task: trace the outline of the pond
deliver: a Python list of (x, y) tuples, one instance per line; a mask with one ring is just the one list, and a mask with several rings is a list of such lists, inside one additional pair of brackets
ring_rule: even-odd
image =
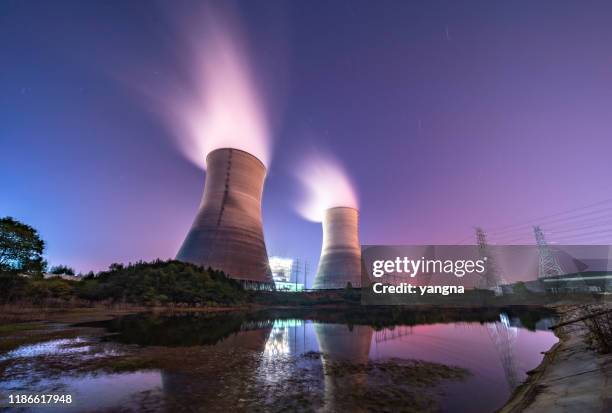
[(504, 405), (514, 388), (526, 378), (526, 372), (540, 364), (542, 354), (558, 340), (547, 327), (554, 323), (554, 315), (542, 310), (438, 310), (418, 311), (363, 308), (355, 311), (321, 310), (272, 310), (250, 313), (159, 315), (150, 314), (132, 315), (108, 321), (77, 325), (77, 336), (26, 345), (0, 355), (5, 377), (0, 384), (0, 393), (22, 390), (71, 394), (75, 401), (71, 406), (30, 408), (24, 411), (251, 411), (400, 411), (492, 412)]

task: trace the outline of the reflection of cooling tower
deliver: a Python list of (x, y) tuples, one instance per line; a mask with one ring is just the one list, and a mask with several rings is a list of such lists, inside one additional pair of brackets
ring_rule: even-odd
[(207, 174), (203, 197), (197, 215), (187, 236), (177, 255), (177, 259), (223, 271), (233, 278), (258, 282), (273, 283), (263, 234), (261, 211), (261, 201), (266, 171), (265, 166), (253, 155), (237, 149), (224, 148), (211, 151), (206, 158)]
[[(209, 401), (218, 399), (221, 393), (227, 393), (224, 383), (223, 376), (233, 379), (232, 375), (236, 373), (223, 368), (223, 373), (219, 373), (218, 361), (212, 363), (204, 357), (194, 360), (183, 370), (161, 370), (162, 385), (165, 398), (164, 401), (166, 405), (164, 411), (185, 411), (184, 399), (189, 400), (195, 393), (200, 400)], [(235, 352), (253, 352), (262, 353), (271, 331), (271, 327), (261, 329), (241, 331), (228, 337), (213, 346), (218, 351), (229, 355)], [(245, 386), (249, 385), (249, 380), (230, 380), (237, 386)], [(237, 394), (245, 394), (246, 390), (240, 387), (232, 389)], [(201, 380), (202, 376), (216, 377), (216, 380)]]
[(374, 331), (372, 327), (363, 325), (356, 325), (351, 328), (343, 324), (335, 324), (315, 323), (314, 327), (320, 351), (331, 361), (349, 361), (359, 364), (367, 363), (369, 358), (370, 347)]
[(358, 412), (367, 411), (363, 406), (357, 406), (352, 403), (346, 404), (352, 397), (359, 396), (363, 397), (367, 392), (368, 375), (366, 369), (347, 371), (338, 366), (334, 369), (333, 363), (349, 362), (353, 365), (364, 365), (368, 363), (371, 342), (374, 330), (371, 326), (357, 325), (350, 329), (347, 325), (339, 324), (326, 324), (316, 323), (314, 327), (320, 351), (323, 355), (322, 361), (324, 373), (324, 405), (321, 412), (330, 412), (345, 411)]
[(355, 287), (361, 284), (361, 253), (358, 232), (358, 210), (348, 207), (335, 207), (327, 210), (323, 221), (323, 243), (321, 256), (314, 284), (315, 289), (345, 288), (348, 282)]

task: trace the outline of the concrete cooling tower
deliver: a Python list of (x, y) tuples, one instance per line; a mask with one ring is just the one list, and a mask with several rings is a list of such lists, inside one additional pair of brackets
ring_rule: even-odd
[(335, 207), (326, 210), (323, 222), (323, 245), (317, 273), (314, 283), (314, 289), (326, 289), (345, 288), (349, 281), (353, 287), (359, 287), (361, 283), (361, 252), (358, 234), (358, 210), (350, 207)]
[(206, 158), (207, 174), (203, 197), (197, 214), (190, 230), (177, 255), (176, 259), (223, 271), (232, 278), (244, 281), (247, 285), (258, 286), (273, 286), (273, 282), (264, 239), (261, 212), (261, 202), (264, 182), (266, 174), (266, 167), (258, 158), (244, 151), (230, 148), (224, 148), (211, 151)]

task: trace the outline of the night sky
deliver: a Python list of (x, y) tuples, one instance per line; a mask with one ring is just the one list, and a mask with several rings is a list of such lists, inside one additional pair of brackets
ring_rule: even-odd
[[(612, 5), (609, 1), (447, 1), (248, 1), (231, 7), (242, 27), (268, 112), (273, 145), (263, 202), (264, 230), (269, 253), (307, 258), (313, 280), (321, 242), (321, 225), (301, 218), (294, 205), (302, 194), (294, 168), (312, 147), (332, 155), (343, 165), (359, 193), (362, 244), (422, 244), (472, 241), (473, 226), (481, 225), (495, 242), (495, 229), (543, 220), (565, 210), (589, 214), (588, 204), (608, 209), (612, 191)], [(174, 257), (191, 224), (202, 193), (206, 173), (184, 158), (167, 126), (134, 85), (140, 79), (157, 79), (162, 83), (185, 63), (176, 59), (166, 15), (172, 11), (148, 1), (4, 1), (0, 2), (0, 216), (10, 215), (37, 228), (46, 241), (49, 264), (69, 264), (79, 271), (102, 270), (111, 263)], [(569, 225), (562, 242), (612, 241), (600, 224), (591, 239)], [(498, 241), (533, 242), (532, 230), (525, 226)], [(192, 5), (179, 2), (183, 11)]]

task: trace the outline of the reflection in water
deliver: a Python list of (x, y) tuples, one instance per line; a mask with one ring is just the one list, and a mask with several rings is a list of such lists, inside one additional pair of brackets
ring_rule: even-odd
[[(321, 312), (269, 312), (240, 314), (167, 316), (153, 315), (130, 316), (89, 326), (103, 327), (113, 334), (105, 337), (101, 347), (85, 338), (55, 340), (22, 347), (0, 356), (0, 363), (12, 360), (35, 360), (50, 354), (67, 358), (104, 356), (105, 351), (134, 351), (135, 356), (150, 350), (149, 357), (160, 357), (167, 362), (159, 370), (122, 374), (67, 374), (59, 378), (42, 378), (36, 391), (61, 388), (98, 401), (103, 409), (129, 405), (129, 400), (148, 400), (149, 396), (157, 394), (157, 403), (149, 411), (172, 411), (176, 408), (206, 408), (214, 412), (230, 406), (236, 411), (279, 410), (359, 411), (368, 408), (354, 401), (370, 394), (377, 377), (367, 368), (353, 368), (396, 359), (412, 359), (466, 368), (473, 374), (462, 381), (445, 382), (436, 396), (442, 411), (491, 412), (502, 406), (509, 396), (512, 388), (525, 378), (525, 372), (537, 366), (542, 358), (540, 352), (549, 349), (557, 339), (547, 328), (552, 322), (547, 313), (483, 310), (481, 315), (466, 311), (426, 313), (402, 311), (385, 312), (376, 310), (356, 314), (330, 311)], [(0, 391), (28, 387), (22, 382), (13, 381), (0, 384)], [(103, 396), (90, 395), (103, 386)], [(399, 392), (402, 388), (390, 385), (389, 392)], [(123, 342), (142, 346), (124, 346)]]
[(272, 359), (280, 355), (286, 355), (290, 353), (290, 330), (297, 333), (297, 327), (304, 325), (304, 321), (297, 319), (288, 319), (284, 320), (275, 320), (271, 332), (265, 345), (264, 356), (265, 359)]
[[(56, 411), (64, 412), (105, 411), (119, 405), (125, 410), (134, 409), (134, 411), (140, 410), (147, 405), (147, 397), (154, 397), (154, 405), (159, 399), (155, 396), (160, 392), (162, 385), (159, 371), (147, 371), (131, 373), (95, 375), (89, 374), (78, 377), (61, 380), (62, 392), (73, 395), (75, 402), (73, 406), (63, 406)], [(45, 413), (49, 413), (53, 410), (48, 407), (30, 410)]]
[(359, 406), (344, 406), (342, 402), (347, 399), (347, 391), (356, 396), (362, 396), (366, 391), (368, 377), (365, 370), (358, 373), (338, 377), (329, 370), (329, 363), (348, 360), (354, 363), (363, 364), (368, 363), (373, 331), (371, 326), (350, 326), (339, 324), (315, 324), (315, 329), (320, 351), (323, 355), (322, 359), (324, 374), (324, 411), (333, 412), (346, 408), (359, 412), (364, 410)]
[[(310, 391), (320, 391), (323, 399), (320, 408), (325, 411), (359, 410), (360, 406), (351, 405), (351, 394), (366, 393), (369, 379), (366, 372), (338, 376), (330, 373), (330, 364), (344, 360), (364, 364), (369, 360), (406, 359), (418, 359), (466, 368), (474, 374), (465, 381), (448, 383), (439, 400), (444, 411), (488, 412), (499, 408), (509, 396), (513, 388), (526, 377), (525, 372), (536, 367), (542, 358), (540, 352), (549, 349), (557, 339), (546, 328), (553, 323), (548, 314), (541, 315), (536, 312), (497, 313), (492, 316), (485, 312), (481, 321), (473, 313), (467, 316), (468, 322), (454, 321), (459, 318), (455, 313), (435, 315), (427, 314), (369, 315), (368, 320), (385, 326), (392, 319), (398, 324), (378, 328), (366, 325), (348, 324), (344, 320), (353, 316), (340, 313), (341, 323), (333, 321), (335, 316), (331, 313), (294, 315), (290, 311), (287, 318), (281, 313), (248, 314), (240, 323), (237, 316), (233, 315), (229, 324), (210, 317), (173, 317), (168, 320), (157, 318), (153, 324), (157, 330), (167, 332), (161, 336), (143, 334), (156, 344), (164, 343), (194, 345), (211, 343), (215, 348), (229, 350), (245, 349), (261, 353), (259, 361), (254, 364), (251, 373), (253, 380), (264, 388), (291, 387), (290, 379), (301, 373), (287, 361), (310, 352), (322, 353), (317, 359), (321, 367), (321, 387), (313, 386)], [(213, 400), (225, 390), (218, 380), (207, 381), (205, 386), (194, 383), (194, 377), (184, 373), (163, 372), (166, 396), (178, 400), (188, 391), (198, 394), (200, 400)], [(233, 380), (235, 394), (245, 391), (241, 380)], [(126, 342), (137, 333), (129, 334), (119, 330), (117, 338)], [(128, 325), (146, 326), (147, 322), (132, 320)], [(179, 340), (175, 334), (178, 329), (183, 335)], [(480, 394), (476, 401), (469, 395)], [(137, 334), (141, 345), (143, 335)]]
[[(78, 412), (101, 411), (119, 406), (126, 411), (138, 411), (147, 406), (147, 398), (155, 399), (154, 403), (161, 407), (158, 402), (162, 387), (161, 374), (157, 371), (112, 374), (84, 374), (76, 376), (68, 376), (56, 378), (42, 379), (30, 376), (26, 379), (0, 381), (0, 396), (16, 392), (66, 394), (72, 395), (72, 403), (55, 406), (50, 405), (42, 406), (34, 406), (18, 410), (37, 413), (67, 412), (65, 413)], [(0, 404), (1, 411), (4, 405)], [(7, 402), (3, 398), (2, 403)], [(154, 409), (156, 406), (148, 406)]]
[(501, 313), (499, 322), (491, 323), (487, 323), (487, 330), (491, 339), (497, 350), (505, 373), (506, 380), (512, 392), (521, 382), (518, 374), (515, 356), (515, 347), (518, 334), (518, 328), (510, 326), (510, 321), (506, 313)]
[(87, 341), (79, 337), (72, 339), (59, 339), (42, 342), (28, 345), (24, 345), (16, 349), (0, 355), (0, 361), (8, 360), (18, 358), (29, 358), (48, 355), (58, 355), (76, 353), (83, 353), (88, 351)]
[(409, 335), (412, 334), (412, 326), (398, 326), (393, 328), (387, 328), (380, 330), (376, 331), (375, 334), (374, 339), (376, 343), (380, 343), (392, 340), (396, 340)]
[[(0, 355), (0, 362), (6, 362), (5, 366), (0, 366), (0, 402), (0, 408), (4, 406), (6, 394), (17, 392), (68, 394), (72, 396), (72, 403), (59, 406), (32, 406), (19, 411), (38, 412), (81, 412), (107, 409), (121, 403), (124, 409), (143, 407), (146, 396), (161, 392), (161, 379), (159, 371), (109, 374), (83, 374), (76, 376), (58, 376), (54, 374), (47, 375), (36, 367), (39, 360), (46, 360), (52, 363), (59, 358), (81, 359), (85, 361), (97, 358), (118, 355), (115, 351), (108, 349), (91, 354), (92, 343), (89, 339), (81, 337), (50, 340), (21, 346), (13, 350)], [(11, 377), (5, 381), (4, 377)]]
[[(176, 371), (171, 369), (162, 371), (163, 390), (171, 411), (182, 404), (181, 400), (186, 395), (192, 398), (196, 394), (198, 399), (209, 403), (219, 397), (219, 395), (228, 392), (227, 383), (220, 379), (227, 366), (221, 366), (223, 370), (218, 372), (204, 381), (198, 372), (199, 364), (194, 364), (189, 371)], [(264, 353), (268, 345), (273, 329), (273, 322), (260, 322), (258, 323), (248, 323), (240, 327), (238, 331), (218, 340), (214, 345), (217, 354), (222, 353), (228, 353), (232, 354), (242, 352)], [(248, 382), (243, 380), (233, 380), (230, 389), (235, 395), (246, 394)], [(260, 370), (266, 360), (258, 359), (248, 367), (252, 370), (245, 373), (252, 374)], [(216, 361), (203, 359), (200, 363), (213, 365)], [(244, 372), (235, 371), (236, 377)]]
[[(491, 412), (501, 407), (511, 394), (509, 382), (520, 383), (526, 378), (526, 372), (536, 367), (542, 359), (541, 352), (549, 349), (558, 339), (547, 329), (532, 331), (520, 326), (518, 319), (511, 319), (507, 327), (502, 321), (482, 323), (456, 323), (412, 326), (412, 334), (395, 339), (372, 343), (371, 358), (382, 359), (391, 357), (412, 358), (468, 368), (472, 374), (466, 381), (448, 383), (444, 388), (444, 394), (440, 400), (443, 411)], [(492, 339), (491, 331), (499, 329), (503, 345), (498, 348)], [(506, 363), (509, 359), (513, 369), (509, 374)], [(541, 322), (542, 327), (552, 322)], [(500, 349), (506, 352), (500, 354)], [(478, 394), (477, 398), (472, 396)]]
[(272, 330), (272, 326), (264, 328), (243, 330), (238, 333), (232, 334), (216, 343), (215, 346), (219, 349), (228, 348), (226, 349), (236, 350), (238, 349), (255, 351), (259, 352), (263, 352), (265, 348)]

